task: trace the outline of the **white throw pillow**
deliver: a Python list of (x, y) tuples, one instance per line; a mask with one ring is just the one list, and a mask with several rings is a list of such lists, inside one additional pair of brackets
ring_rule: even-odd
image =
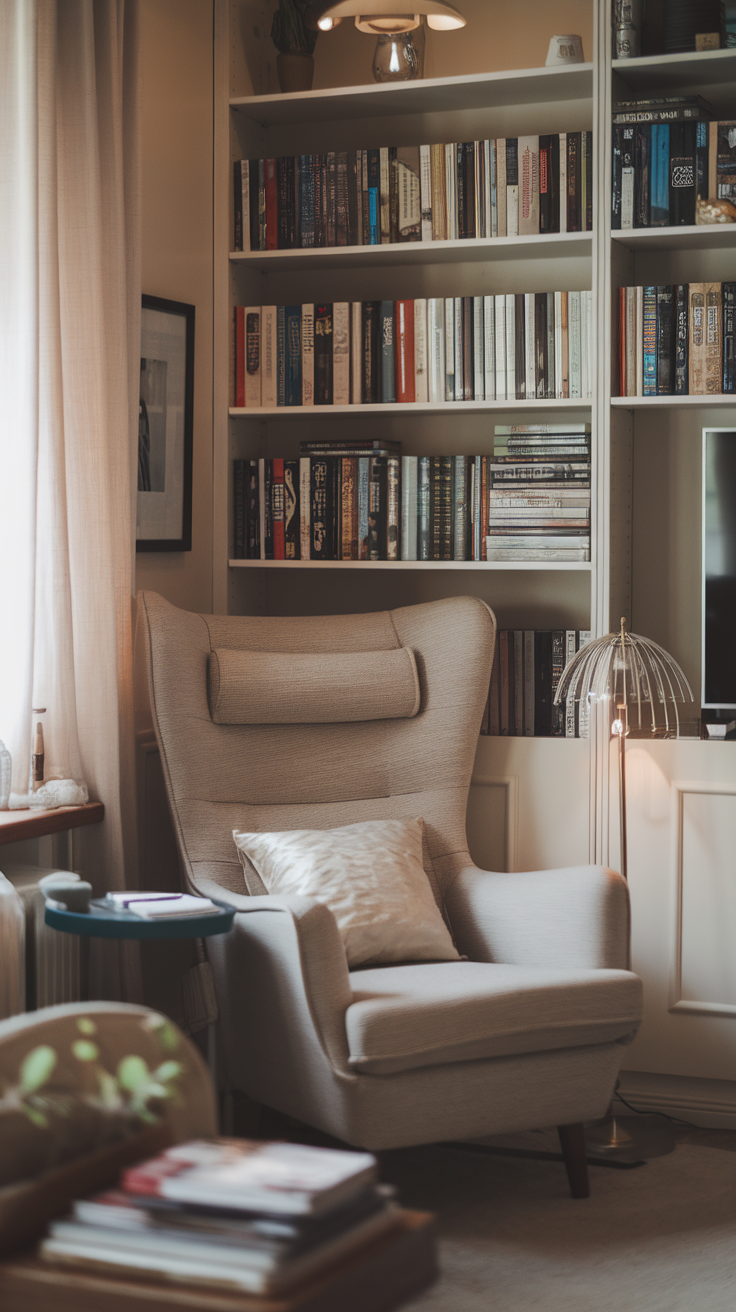
[(268, 893), (300, 895), (326, 904), (335, 916), (344, 943), (349, 966), (394, 962), (460, 959), (436, 903), (422, 863), (423, 819), (413, 818), (358, 823), (329, 830), (298, 830), (268, 833), (232, 832), (250, 891), (254, 891), (250, 862)]

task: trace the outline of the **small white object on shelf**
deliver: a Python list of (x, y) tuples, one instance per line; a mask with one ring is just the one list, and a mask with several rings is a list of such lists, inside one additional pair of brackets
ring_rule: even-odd
[(728, 734), (736, 730), (736, 719), (729, 721), (724, 721), (713, 723), (706, 723), (705, 727), (708, 740), (724, 740)]
[(106, 900), (119, 910), (129, 911), (144, 918), (181, 918), (215, 914), (219, 914), (219, 909), (209, 898), (199, 897), (187, 894), (159, 893), (142, 893), (133, 891), (125, 893), (113, 893), (107, 895)]

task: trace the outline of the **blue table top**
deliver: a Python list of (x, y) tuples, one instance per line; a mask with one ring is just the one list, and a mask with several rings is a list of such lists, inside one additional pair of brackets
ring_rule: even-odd
[(216, 903), (220, 909), (217, 914), (150, 920), (125, 910), (115, 911), (105, 899), (92, 899), (88, 913), (58, 910), (45, 904), (45, 924), (60, 931), (83, 936), (116, 939), (182, 939), (206, 937), (226, 933), (232, 928), (235, 910), (223, 903)]

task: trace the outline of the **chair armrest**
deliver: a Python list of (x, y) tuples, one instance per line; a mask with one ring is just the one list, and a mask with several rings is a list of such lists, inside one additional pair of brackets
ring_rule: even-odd
[[(289, 895), (245, 896), (231, 891), (211, 880), (198, 880), (198, 890), (237, 909), (231, 934), (208, 940), (208, 952), (215, 966), (217, 957), (226, 959), (227, 993), (217, 999), (224, 1019), (227, 1012), (239, 1011), (236, 999), (258, 999), (257, 1010), (249, 1016), (248, 1026), (260, 1030), (260, 1039), (268, 1049), (285, 1024), (294, 1037), (318, 1047), (332, 1068), (350, 1074), (344, 1015), (352, 999), (345, 949), (333, 913), (325, 905), (309, 898)], [(278, 1042), (289, 1045), (284, 1033)], [(250, 1060), (256, 1055), (251, 1047)]]
[(612, 870), (592, 865), (518, 873), (491, 873), (470, 866), (461, 870), (446, 896), (445, 904), (458, 950), (475, 961), (582, 968), (629, 969), (629, 942), (630, 924), (628, 886), (621, 876)]

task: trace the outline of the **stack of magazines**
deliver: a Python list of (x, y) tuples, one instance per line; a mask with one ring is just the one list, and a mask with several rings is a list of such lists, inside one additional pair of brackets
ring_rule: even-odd
[(399, 1214), (386, 1188), (378, 1185), (376, 1160), (370, 1155), (287, 1143), (218, 1139), (182, 1144), (124, 1172), (119, 1187), (76, 1202), (71, 1217), (53, 1222), (40, 1251), (44, 1261), (94, 1270), (265, 1295), (278, 1294), (318, 1274), (332, 1263), (346, 1258), (398, 1225)]

